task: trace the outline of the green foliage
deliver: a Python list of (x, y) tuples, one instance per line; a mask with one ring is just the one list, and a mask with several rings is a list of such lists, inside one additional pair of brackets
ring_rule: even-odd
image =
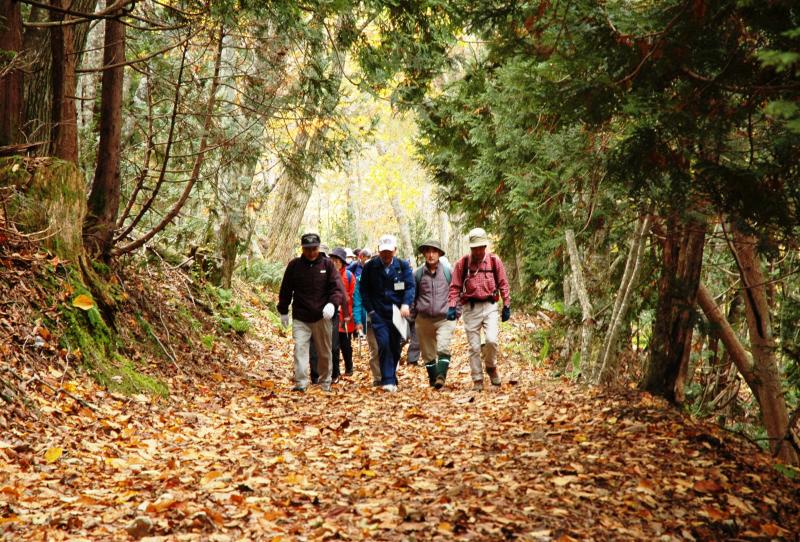
[(221, 329), (224, 333), (233, 332), (240, 334), (244, 334), (250, 329), (251, 325), (249, 321), (242, 312), (242, 307), (234, 300), (232, 291), (206, 284), (204, 287), (204, 292), (215, 313), (215, 317)]
[(228, 332), (235, 332), (239, 334), (245, 334), (250, 328), (250, 322), (240, 314), (241, 308), (236, 304), (233, 309), (233, 315), (220, 317), (219, 320), (223, 331)]
[(800, 469), (792, 466), (779, 463), (775, 463), (774, 466), (775, 470), (781, 474), (792, 480), (796, 480), (800, 479)]
[(244, 264), (239, 267), (237, 271), (241, 278), (251, 283), (273, 288), (278, 288), (282, 280), (285, 269), (285, 265), (278, 263), (256, 258), (250, 258), (244, 262)]
[(792, 51), (762, 50), (757, 56), (765, 66), (770, 66), (775, 68), (776, 72), (780, 73), (792, 69), (794, 65), (800, 63), (800, 53)]
[(201, 343), (203, 347), (210, 351), (213, 350), (214, 345), (215, 341), (215, 337), (212, 335), (203, 335), (201, 338)]
[(192, 331), (197, 332), (202, 329), (202, 325), (191, 313), (184, 305), (178, 305), (176, 312), (179, 318), (185, 322)]

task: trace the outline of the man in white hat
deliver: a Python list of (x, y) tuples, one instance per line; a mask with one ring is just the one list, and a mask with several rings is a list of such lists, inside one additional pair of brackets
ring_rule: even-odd
[[(465, 331), (469, 345), (471, 374), (475, 391), (483, 390), (483, 370), (484, 366), (492, 384), (498, 387), (501, 383), (496, 366), (498, 343), (498, 316), (505, 322), (510, 318), (510, 287), (502, 260), (495, 254), (487, 252), (489, 241), (487, 233), (481, 228), (475, 228), (468, 233), (470, 252), (455, 263), (449, 290), (448, 309), (447, 319), (454, 320), (458, 317), (458, 306), (462, 307), (462, 313)], [(481, 330), (486, 338), (482, 353), (481, 342)], [(503, 302), (502, 314), (497, 307), (501, 298)]]
[(364, 265), (359, 286), (362, 302), (377, 342), (380, 362), (381, 384), (384, 390), (391, 392), (397, 391), (396, 367), (401, 355), (401, 335), (393, 324), (393, 306), (399, 307), (400, 315), (404, 318), (410, 317), (410, 306), (414, 299), (415, 291), (415, 283), (413, 273), (408, 263), (396, 257), (397, 245), (396, 237), (384, 234), (379, 241), (379, 257), (371, 259)]

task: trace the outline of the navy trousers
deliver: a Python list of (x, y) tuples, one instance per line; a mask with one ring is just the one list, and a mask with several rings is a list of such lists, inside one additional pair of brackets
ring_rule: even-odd
[(390, 318), (384, 318), (376, 314), (371, 320), (372, 328), (378, 344), (380, 371), (381, 369), (381, 385), (393, 384), (397, 385), (396, 369), (400, 358), (401, 350), (401, 339), (400, 334), (392, 323)]

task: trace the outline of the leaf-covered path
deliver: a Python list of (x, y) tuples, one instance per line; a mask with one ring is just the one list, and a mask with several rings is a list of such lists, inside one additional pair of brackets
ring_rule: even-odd
[[(800, 531), (799, 486), (781, 477), (752, 445), (705, 424), (694, 424), (650, 397), (632, 391), (613, 394), (580, 388), (564, 381), (552, 380), (511, 356), (503, 359), (504, 386), (472, 394), (462, 345), (459, 349), (446, 392), (427, 389), (423, 368), (401, 367), (401, 392), (389, 394), (373, 389), (362, 359), (355, 378), (343, 381), (330, 395), (315, 389), (304, 395), (290, 393), (290, 340), (279, 337), (243, 375), (212, 373), (205, 383), (175, 379), (173, 395), (168, 402), (108, 395), (79, 381), (65, 387), (97, 407), (95, 412), (68, 398), (54, 399), (43, 409), (59, 421), (44, 427), (45, 434), (26, 434), (18, 423), (0, 437), (0, 536), (5, 540), (129, 540), (133, 537), (157, 540), (561, 540), (651, 540), (794, 539)], [(506, 343), (528, 328), (517, 323), (502, 332)], [(465, 343), (460, 332), (454, 342)]]

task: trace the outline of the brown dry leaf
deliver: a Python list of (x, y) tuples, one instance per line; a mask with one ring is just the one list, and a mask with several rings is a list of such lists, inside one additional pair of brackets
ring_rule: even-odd
[(559, 487), (563, 487), (575, 482), (577, 482), (579, 478), (576, 476), (557, 476), (550, 479), (552, 483)]
[(222, 471), (209, 471), (201, 477), (200, 484), (202, 485), (206, 485), (220, 477), (224, 474)]
[(694, 490), (703, 493), (717, 493), (723, 491), (724, 489), (719, 483), (714, 480), (697, 480), (693, 486)]

